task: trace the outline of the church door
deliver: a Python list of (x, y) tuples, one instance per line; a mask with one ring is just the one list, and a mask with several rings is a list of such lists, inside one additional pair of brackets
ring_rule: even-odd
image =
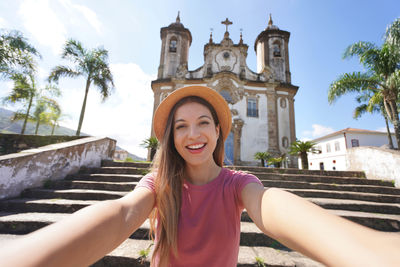
[(225, 151), (224, 164), (227, 165), (233, 165), (234, 160), (233, 159), (234, 155), (234, 151), (233, 134), (231, 131), (230, 133), (228, 136), (228, 137), (225, 142)]

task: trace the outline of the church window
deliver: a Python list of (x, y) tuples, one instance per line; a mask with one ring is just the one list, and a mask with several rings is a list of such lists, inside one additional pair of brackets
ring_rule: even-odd
[(359, 147), (359, 140), (357, 139), (351, 139), (352, 148), (353, 147)]
[(289, 141), (287, 137), (283, 137), (282, 140), (282, 147), (287, 148), (288, 148), (289, 144)]
[(331, 152), (331, 147), (329, 143), (326, 144), (326, 149), (327, 153)]
[(287, 107), (286, 99), (283, 97), (281, 98), (280, 99), (280, 107), (283, 109)]
[(335, 143), (335, 151), (340, 151), (340, 144), (337, 140)]
[(173, 38), (171, 38), (169, 47), (169, 51), (172, 52), (176, 52), (177, 50), (177, 40), (174, 36)]
[(321, 146), (316, 146), (314, 151), (312, 152), (315, 154), (321, 154), (322, 152), (322, 150)]
[(258, 117), (258, 113), (257, 100), (256, 98), (248, 98), (247, 101), (247, 116), (250, 117)]

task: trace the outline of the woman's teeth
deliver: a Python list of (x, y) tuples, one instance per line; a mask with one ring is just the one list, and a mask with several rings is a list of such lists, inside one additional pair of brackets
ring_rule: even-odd
[(196, 145), (192, 145), (186, 146), (190, 149), (199, 149), (205, 146), (205, 144), (197, 144)]

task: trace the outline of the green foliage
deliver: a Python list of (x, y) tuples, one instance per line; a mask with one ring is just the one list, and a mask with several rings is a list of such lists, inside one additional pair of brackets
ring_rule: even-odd
[(134, 162), (134, 161), (131, 157), (127, 157), (125, 160), (125, 162)]
[(259, 160), (260, 160), (260, 163), (263, 168), (265, 165), (265, 161), (272, 157), (270, 153), (268, 152), (256, 152), (254, 155), (254, 159)]
[(86, 83), (84, 100), (82, 106), (76, 135), (80, 135), (82, 125), (85, 111), (87, 98), (90, 86), (93, 84), (97, 88), (98, 88), (102, 97), (102, 101), (105, 101), (114, 89), (114, 83), (112, 74), (108, 62), (108, 51), (101, 47), (88, 50), (83, 47), (81, 42), (71, 39), (65, 43), (62, 54), (62, 58), (73, 62), (73, 67), (60, 65), (53, 68), (48, 78), (49, 81), (58, 82), (61, 77), (75, 78), (83, 75), (86, 79)]
[(155, 137), (151, 137), (146, 139), (141, 143), (141, 146), (145, 148), (150, 149), (150, 161), (153, 161), (156, 151), (159, 145), (158, 139)]
[(139, 260), (141, 264), (144, 264), (147, 259), (148, 259), (150, 252), (151, 248), (154, 244), (153, 243), (151, 244), (145, 249), (140, 250), (139, 253)]
[[(355, 108), (354, 117), (357, 118), (366, 112), (380, 111), (386, 121), (388, 119), (393, 123), (397, 142), (400, 143), (400, 121), (399, 117), (400, 101), (400, 18), (397, 18), (386, 30), (383, 45), (379, 47), (372, 43), (366, 42), (358, 42), (351, 45), (344, 52), (343, 58), (358, 57), (360, 63), (364, 68), (365, 72), (356, 72), (343, 74), (330, 85), (328, 95), (328, 101), (332, 103), (343, 95), (350, 93), (357, 93), (357, 102), (362, 104)], [(391, 141), (390, 133), (388, 133), (390, 139)]]
[(0, 33), (0, 77), (9, 77), (16, 74), (30, 73), (34, 72), (36, 68), (36, 64), (35, 57), (40, 58), (40, 54), (28, 41), (19, 31), (11, 30), (13, 31), (1, 30)]
[(256, 256), (255, 258), (256, 262), (256, 266), (259, 267), (266, 267), (266, 265), (264, 259), (260, 257)]
[(311, 141), (304, 141), (296, 140), (296, 141), (292, 143), (289, 149), (289, 154), (298, 156), (301, 158), (302, 166), (303, 169), (308, 169), (308, 158), (307, 153), (310, 152), (314, 152), (316, 151), (314, 147), (315, 145), (315, 143)]

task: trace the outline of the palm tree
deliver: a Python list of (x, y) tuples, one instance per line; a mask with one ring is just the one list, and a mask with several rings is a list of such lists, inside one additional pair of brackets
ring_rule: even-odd
[(27, 74), (29, 75), (24, 75), (20, 73), (17, 73), (10, 76), (14, 83), (14, 86), (10, 94), (3, 99), (3, 103), (11, 103), (13, 104), (19, 102), (25, 103), (26, 108), (22, 116), (22, 112), (18, 112), (18, 114), (15, 114), (14, 119), (25, 119), (20, 134), (24, 134), (26, 127), (27, 122), (30, 116), (30, 112), (32, 107), (33, 101), (36, 96), (38, 92), (36, 85), (36, 82), (32, 73)]
[(307, 153), (309, 152), (313, 152), (316, 150), (314, 149), (315, 143), (311, 141), (304, 141), (296, 140), (296, 141), (292, 143), (289, 149), (289, 154), (294, 155), (296, 155), (300, 157), (302, 165), (302, 169), (308, 169), (308, 157)]
[(33, 73), (36, 67), (36, 63), (34, 59), (35, 56), (40, 58), (40, 54), (33, 46), (29, 44), (26, 38), (20, 32), (16, 31), (10, 31), (2, 30), (0, 34), (0, 77), (10, 77), (14, 74), (19, 73)]
[(270, 159), (272, 157), (270, 153), (268, 152), (256, 152), (254, 155), (254, 159), (259, 160), (260, 160), (261, 166), (264, 167), (265, 165), (265, 161)]
[(360, 72), (346, 73), (342, 75), (330, 85), (328, 96), (328, 100), (331, 104), (338, 98), (343, 95), (351, 92), (355, 92), (361, 94), (366, 91), (371, 91), (373, 95), (378, 94), (382, 95), (384, 107), (387, 115), (394, 127), (397, 143), (400, 143), (400, 121), (398, 112), (400, 95), (400, 17), (387, 28), (383, 45), (380, 47), (368, 42), (359, 42), (349, 46), (346, 50), (343, 57), (346, 58), (358, 56), (361, 64), (365, 67), (366, 72)]
[(154, 161), (153, 160), (154, 157), (159, 144), (159, 143), (156, 137), (152, 137), (145, 139), (141, 144), (141, 146), (145, 148), (150, 149), (150, 161)]
[(368, 91), (364, 91), (364, 92), (356, 97), (356, 101), (362, 105), (357, 106), (354, 112), (353, 118), (357, 119), (367, 112), (372, 113), (380, 113), (384, 118), (387, 132), (389, 149), (393, 149), (394, 148), (392, 138), (388, 121), (388, 117), (385, 109), (382, 94), (380, 93), (373, 94), (373, 92)]
[(81, 110), (80, 117), (76, 134), (78, 137), (80, 134), (86, 106), (87, 98), (90, 86), (93, 84), (99, 89), (102, 96), (102, 100), (105, 101), (110, 94), (112, 89), (114, 89), (114, 84), (112, 75), (108, 63), (108, 51), (102, 48), (98, 48), (90, 50), (86, 50), (79, 41), (70, 39), (66, 43), (63, 50), (62, 58), (70, 60), (74, 63), (73, 69), (67, 66), (56, 66), (51, 72), (48, 80), (58, 82), (60, 77), (69, 77), (74, 78), (80, 76), (84, 76), (86, 80), (85, 94)]
[(45, 112), (47, 108), (46, 103), (43, 99), (39, 99), (36, 104), (34, 113), (33, 114), (33, 118), (35, 122), (36, 120), (35, 133), (33, 134), (37, 135), (38, 133), (39, 126), (41, 122), (46, 122), (45, 113)]

